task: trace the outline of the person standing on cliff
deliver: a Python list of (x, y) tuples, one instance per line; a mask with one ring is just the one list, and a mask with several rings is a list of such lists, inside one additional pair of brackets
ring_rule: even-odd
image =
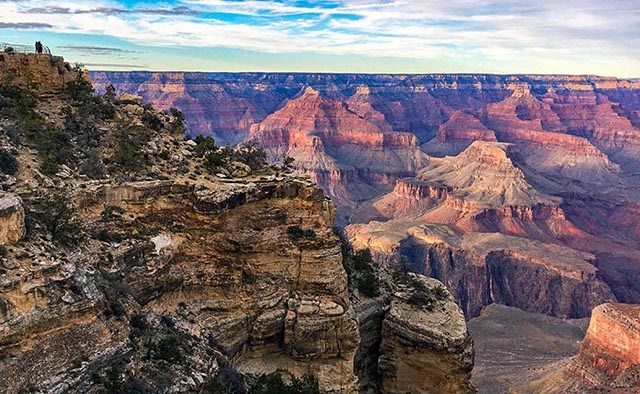
[(36, 41), (35, 45), (36, 53), (38, 54), (42, 54), (43, 52), (43, 46), (41, 42), (40, 41)]

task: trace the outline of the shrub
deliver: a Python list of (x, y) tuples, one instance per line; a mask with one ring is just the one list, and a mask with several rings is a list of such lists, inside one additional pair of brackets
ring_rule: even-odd
[(147, 320), (144, 315), (138, 314), (134, 314), (131, 318), (129, 323), (132, 328), (142, 331), (146, 331), (149, 327), (148, 321)]
[(262, 168), (267, 165), (267, 156), (265, 151), (261, 147), (256, 144), (247, 144), (245, 146), (231, 150), (231, 160), (241, 162), (249, 166), (253, 170), (257, 170)]
[(284, 158), (282, 164), (283, 162), (283, 166), (287, 168), (290, 168), (291, 166), (295, 161), (295, 159), (289, 156), (288, 156)]
[(287, 234), (290, 239), (294, 241), (295, 241), (304, 237), (304, 233), (302, 229), (298, 226), (289, 226), (287, 229)]
[(5, 245), (0, 245), (0, 257), (6, 257), (8, 253), (8, 251)]
[(217, 376), (209, 381), (203, 388), (202, 393), (215, 394), (245, 394), (246, 392), (244, 380), (243, 376), (234, 369), (229, 362), (221, 357), (218, 357), (218, 361), (219, 367)]
[(431, 294), (418, 291), (412, 293), (410, 297), (407, 299), (407, 303), (414, 306), (421, 307), (428, 310), (433, 310), (435, 301)]
[(300, 378), (293, 377), (290, 384), (285, 384), (279, 372), (267, 375), (261, 375), (249, 391), (249, 394), (320, 394), (319, 387), (317, 380), (315, 378), (307, 376)]
[(18, 162), (16, 158), (10, 153), (4, 150), (0, 149), (0, 172), (9, 175), (15, 175), (19, 168)]
[(115, 151), (110, 160), (111, 164), (118, 170), (125, 172), (134, 172), (144, 169), (148, 164), (148, 160), (142, 152), (142, 147), (149, 142), (151, 136), (147, 128), (135, 125), (119, 125), (115, 133), (116, 147)]
[(92, 234), (92, 238), (103, 242), (110, 243), (117, 243), (121, 242), (124, 238), (122, 235), (116, 232), (111, 232), (107, 230), (103, 229), (97, 231)]
[(160, 340), (153, 345), (153, 358), (162, 360), (173, 363), (182, 361), (184, 357), (181, 347), (181, 340), (177, 335), (173, 334), (168, 334), (163, 336)]
[(202, 394), (231, 394), (227, 387), (220, 378), (216, 376), (205, 383), (202, 388), (200, 392)]
[(84, 67), (80, 64), (75, 64), (73, 71), (75, 74), (75, 78), (71, 81), (66, 84), (64, 92), (68, 95), (70, 99), (77, 103), (83, 102), (89, 100), (93, 93), (93, 88), (91, 84), (85, 77)]
[(150, 104), (146, 104), (143, 106), (144, 110), (141, 119), (144, 125), (150, 129), (155, 131), (159, 131), (162, 129), (163, 123), (154, 109)]
[(364, 249), (354, 252), (350, 258), (352, 261), (352, 270), (351, 279), (355, 287), (364, 295), (368, 297), (375, 297), (379, 295), (379, 280), (375, 263), (373, 260), (371, 253), (368, 249)]
[(99, 153), (98, 149), (94, 149), (89, 151), (85, 160), (82, 164), (80, 168), (81, 174), (85, 175), (92, 179), (100, 179), (104, 178), (105, 174), (105, 168)]
[(198, 135), (193, 141), (197, 144), (194, 148), (194, 152), (197, 157), (205, 157), (209, 153), (217, 150), (214, 139), (210, 137), (206, 136)]
[(75, 246), (81, 243), (85, 238), (81, 225), (77, 218), (73, 205), (64, 194), (57, 193), (40, 196), (28, 204), (26, 211), (26, 216), (28, 228), (32, 231), (36, 225), (40, 225), (51, 237), (53, 241), (63, 246)]
[(107, 307), (105, 311), (105, 313), (108, 317), (113, 316), (117, 318), (124, 316), (126, 312), (126, 310), (123, 304), (118, 301), (111, 301)]
[(449, 295), (448, 294), (447, 290), (442, 286), (437, 286), (436, 288), (435, 286), (433, 293), (437, 300), (443, 300), (447, 299)]

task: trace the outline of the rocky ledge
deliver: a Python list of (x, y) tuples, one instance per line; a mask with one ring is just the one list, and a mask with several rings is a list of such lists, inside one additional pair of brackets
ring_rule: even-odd
[(589, 385), (600, 386), (619, 379), (616, 385), (629, 382), (622, 382), (634, 376), (636, 384), (640, 383), (640, 377), (637, 373), (640, 369), (640, 305), (628, 304), (602, 304), (593, 310), (589, 328), (581, 347), (580, 352), (568, 369), (569, 373), (583, 378)]

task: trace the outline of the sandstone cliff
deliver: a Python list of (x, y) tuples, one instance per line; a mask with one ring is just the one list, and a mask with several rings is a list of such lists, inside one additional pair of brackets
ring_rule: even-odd
[[(621, 382), (638, 374), (631, 370), (640, 368), (640, 306), (632, 304), (603, 304), (594, 309), (588, 331), (581, 345), (580, 352), (575, 361), (569, 368), (569, 372), (582, 378), (588, 383), (596, 386), (600, 386), (620, 378)], [(635, 383), (640, 385), (640, 379), (636, 379)], [(622, 376), (627, 372), (627, 376)]]
[(251, 139), (263, 146), (274, 161), (289, 156), (295, 158), (294, 167), (308, 174), (332, 195), (337, 204), (342, 207), (349, 207), (360, 201), (374, 196), (398, 178), (408, 175), (426, 163), (426, 157), (419, 148), (417, 138), (411, 133), (392, 131), (390, 126), (384, 123), (383, 117), (371, 115), (373, 109), (363, 107), (359, 100), (353, 111), (350, 107), (355, 101), (346, 103), (325, 98), (315, 89), (308, 87), (297, 97), (288, 101), (282, 108), (270, 115), (261, 123), (253, 125), (250, 130)]
[[(335, 213), (331, 200), (307, 177), (292, 174), (285, 166), (267, 166), (261, 151), (249, 148), (220, 149), (209, 140), (184, 141), (179, 114), (154, 110), (133, 94), (94, 96), (81, 78), (69, 88), (37, 96), (32, 105), (21, 109), (44, 124), (49, 134), (34, 134), (29, 123), (11, 113), (1, 124), (0, 149), (10, 153), (20, 169), (12, 175), (0, 175), (0, 205), (0, 244), (4, 246), (0, 282), (0, 353), (0, 387), (9, 392), (205, 392), (209, 390), (242, 393), (265, 377), (282, 375), (287, 382), (316, 382), (321, 393), (355, 393), (368, 381), (379, 387), (381, 370), (368, 368), (364, 373), (361, 365), (377, 365), (382, 357), (400, 373), (395, 377), (385, 370), (385, 384), (407, 384), (444, 393), (453, 388), (469, 391), (469, 372), (473, 365), (472, 346), (461, 312), (450, 295), (435, 281), (420, 277), (405, 296), (384, 290), (377, 299), (358, 298), (345, 269), (345, 245), (333, 228)], [(382, 303), (380, 311), (390, 308), (384, 327), (377, 311), (368, 317), (355, 311), (356, 299)], [(407, 141), (384, 135), (375, 143), (405, 146)], [(411, 293), (419, 292), (420, 308), (409, 307)], [(416, 360), (428, 360), (434, 368), (416, 365)], [(410, 358), (404, 356), (406, 345), (417, 352)], [(20, 94), (32, 94), (27, 86), (18, 84)], [(414, 372), (405, 377), (405, 359)], [(354, 139), (370, 131), (355, 129)], [(418, 323), (410, 319), (413, 312), (420, 318)], [(54, 155), (51, 146), (66, 155)], [(391, 280), (387, 286), (404, 286)], [(395, 335), (407, 336), (397, 343)], [(69, 137), (51, 140), (50, 135)], [(418, 146), (410, 135), (409, 145)]]
[(636, 393), (640, 391), (640, 352), (638, 348), (638, 325), (640, 321), (640, 307), (636, 304), (616, 304), (606, 303), (594, 308), (588, 330), (580, 346), (579, 355), (550, 364), (512, 388), (510, 392), (517, 393), (542, 392), (585, 393)]

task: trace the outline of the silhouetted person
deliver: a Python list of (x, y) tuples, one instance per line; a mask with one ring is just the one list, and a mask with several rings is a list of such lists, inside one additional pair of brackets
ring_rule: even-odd
[(42, 54), (43, 52), (43, 46), (41, 42), (40, 41), (36, 41), (35, 45), (36, 53), (38, 54)]

